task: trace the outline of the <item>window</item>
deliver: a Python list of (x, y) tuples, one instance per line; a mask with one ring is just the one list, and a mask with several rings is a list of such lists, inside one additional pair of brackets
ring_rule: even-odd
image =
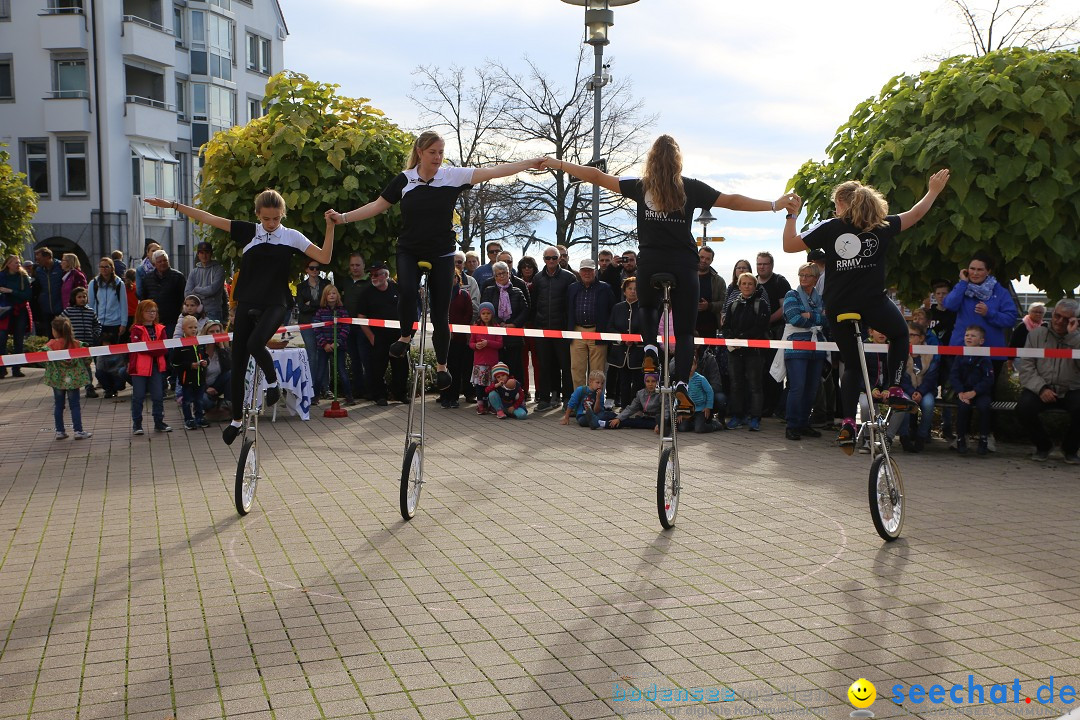
[(83, 13), (83, 0), (48, 0), (46, 13), (51, 14)]
[[(179, 162), (166, 147), (140, 143), (131, 143), (132, 154), (133, 194), (140, 194), (144, 197), (158, 197), (168, 200), (181, 200), (178, 195), (179, 181)], [(157, 208), (147, 205), (143, 207), (144, 216), (151, 217), (172, 218), (176, 217), (175, 211), (170, 208)]]
[(85, 138), (60, 138), (59, 143), (61, 153), (62, 185), (62, 196), (86, 196), (88, 185), (87, 143)]
[(46, 199), (49, 195), (49, 159), (48, 155), (49, 145), (47, 139), (29, 139), (22, 141), (23, 171), (27, 176), (27, 184), (41, 197)]
[(10, 0), (0, 0), (0, 21), (10, 21), (11, 19)]
[(70, 58), (68, 59), (53, 59), (53, 90), (52, 97), (57, 98), (89, 98), (87, 67), (87, 58)]
[(270, 74), (270, 40), (260, 36), (252, 34), (247, 34), (247, 69), (253, 71), (268, 75)]
[(183, 8), (174, 5), (173, 10), (173, 30), (177, 46), (184, 46), (184, 38), (185, 38), (183, 30), (184, 26), (184, 15)]
[(177, 80), (175, 84), (176, 86), (176, 108), (179, 120), (188, 120), (187, 111), (187, 81)]
[(14, 100), (14, 78), (12, 64), (12, 59), (10, 54), (0, 54), (0, 101), (7, 101)]
[(191, 83), (192, 96), (191, 115), (193, 122), (191, 132), (193, 149), (197, 149), (209, 139), (213, 134), (236, 125), (236, 100), (234, 92), (223, 87), (201, 83)]
[(190, 28), (191, 74), (205, 75), (232, 81), (233, 53), (233, 34), (234, 30), (232, 21), (222, 16), (202, 11), (192, 11)]
[(248, 97), (248, 117), (249, 121), (254, 120), (265, 115), (261, 98)]
[(221, 8), (225, 10), (231, 10), (231, 0), (208, 0), (208, 4), (212, 6), (216, 6)]

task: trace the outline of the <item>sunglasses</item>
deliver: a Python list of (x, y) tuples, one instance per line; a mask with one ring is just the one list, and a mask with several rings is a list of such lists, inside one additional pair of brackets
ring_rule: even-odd
[(307, 270), (312, 271), (317, 271), (320, 269), (319, 266), (309, 266), (308, 265)]
[(560, 253), (559, 257), (562, 258), (568, 258), (568, 254), (566, 253)]
[(543, 259), (545, 261), (556, 261), (558, 260), (558, 256), (544, 256)]
[(487, 251), (487, 254), (492, 255), (498, 254), (499, 253), (503, 251), (500, 249), (493, 249)]

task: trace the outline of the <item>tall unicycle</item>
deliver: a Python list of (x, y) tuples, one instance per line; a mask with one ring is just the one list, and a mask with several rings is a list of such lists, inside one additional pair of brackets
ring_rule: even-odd
[[(429, 312), (428, 291), (428, 278), (432, 265), (427, 262), (417, 262), (421, 274), (419, 290), (421, 308), (420, 312), (419, 335), (420, 339), (418, 358), (414, 365), (413, 381), (411, 390), (404, 451), (400, 483), (400, 510), (402, 518), (407, 522), (413, 518), (418, 507), (423, 483), (423, 462), (425, 417), (426, 377), (428, 368), (425, 362), (426, 331)], [(414, 419), (418, 412), (418, 421), (414, 429)]]
[(260, 396), (259, 389), (263, 374), (257, 363), (252, 362), (254, 370), (251, 380), (247, 385), (243, 402), (242, 428), (240, 437), (242, 442), (236, 470), (234, 494), (235, 506), (241, 516), (247, 515), (252, 508), (260, 475), (260, 468), (257, 452), (257, 430), (259, 410), (257, 403)]
[[(888, 409), (883, 416), (878, 409), (878, 405), (868, 398), (869, 411), (861, 424), (858, 439), (866, 441), (870, 449), (872, 461), (869, 475), (868, 494), (871, 518), (880, 537), (889, 543), (900, 537), (904, 521), (904, 494), (902, 477), (898, 464), (890, 453), (887, 437), (888, 420), (892, 410)], [(864, 384), (864, 388), (871, 388), (865, 357), (862, 334), (860, 325), (861, 315), (857, 313), (845, 313), (838, 316), (839, 322), (850, 321), (854, 326)]]
[(672, 329), (669, 319), (671, 306), (670, 293), (675, 284), (675, 277), (668, 273), (656, 273), (652, 279), (653, 286), (663, 293), (660, 312), (663, 341), (662, 379), (659, 428), (660, 442), (657, 477), (657, 507), (660, 523), (664, 529), (674, 528), (678, 512), (680, 493), (680, 476), (676, 422), (674, 415), (674, 392), (670, 379), (670, 344)]

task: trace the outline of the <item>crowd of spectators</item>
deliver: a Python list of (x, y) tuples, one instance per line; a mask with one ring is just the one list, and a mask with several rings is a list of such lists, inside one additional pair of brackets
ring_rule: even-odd
[[(57, 262), (49, 248), (39, 248), (32, 263), (8, 255), (0, 272), (0, 348), (11, 338), (18, 354), (29, 331), (52, 338), (54, 318), (66, 317), (77, 343), (87, 345), (217, 333), (228, 327), (229, 282), (209, 243), (198, 244), (195, 266), (187, 276), (172, 267), (167, 253), (151, 241), (142, 259), (127, 267), (120, 252), (100, 258), (97, 275), (87, 278), (76, 255), (67, 252)], [(437, 396), (441, 408), (475, 405), (477, 413), (517, 419), (561, 409), (563, 420), (594, 428), (656, 428), (659, 378), (642, 373), (642, 343), (455, 333), (448, 357), (455, 383)], [(571, 267), (565, 246), (545, 246), (539, 258), (523, 257), (518, 262), (495, 241), (485, 245), (486, 264), (475, 252), (457, 252), (450, 313), (452, 324), (640, 334), (635, 253), (604, 251)], [(910, 353), (901, 383), (919, 409), (895, 414), (889, 430), (907, 452), (922, 452), (930, 445), (937, 411), (942, 435), (958, 453), (988, 454), (994, 449), (990, 407), (1003, 374), (1018, 372), (1020, 387), (1017, 412), (1035, 447), (1034, 460), (1045, 461), (1052, 446), (1043, 424), (1043, 411), (1060, 408), (1071, 416), (1062, 451), (1066, 462), (1080, 464), (1080, 363), (1071, 360), (1024, 358), (1011, 361), (976, 357)], [(680, 425), (685, 431), (759, 430), (765, 417), (783, 420), (787, 440), (798, 442), (834, 427), (839, 369), (835, 352), (709, 346), (698, 347), (690, 389), (696, 410)], [(713, 266), (714, 253), (706, 246), (699, 251), (700, 294), (696, 332), (700, 337), (748, 340), (828, 340), (822, 296), (827, 279), (821, 254), (811, 251), (794, 287), (776, 271), (771, 253), (735, 263), (729, 284)], [(993, 276), (993, 259), (978, 252), (963, 269), (957, 282), (933, 282), (926, 303), (910, 312), (909, 339), (913, 346), (951, 345), (1080, 349), (1076, 301), (1058, 301), (1045, 323), (1046, 306), (1035, 302), (1019, 320), (1012, 294)], [(143, 398), (150, 393), (155, 429), (167, 431), (162, 402), (167, 377), (177, 389), (186, 428), (199, 429), (227, 401), (231, 365), (227, 342), (171, 354), (99, 358), (95, 376), (107, 399), (132, 384), (133, 425), (140, 434)], [(344, 324), (301, 332), (318, 401), (333, 393), (349, 404), (407, 402), (408, 361), (390, 356), (396, 329)], [(349, 257), (348, 273), (331, 282), (318, 262), (308, 260), (294, 297), (300, 324), (348, 317), (397, 320), (399, 289), (383, 262), (368, 267), (359, 253)], [(869, 353), (872, 384), (884, 357)], [(85, 379), (85, 397), (97, 397), (94, 381)]]

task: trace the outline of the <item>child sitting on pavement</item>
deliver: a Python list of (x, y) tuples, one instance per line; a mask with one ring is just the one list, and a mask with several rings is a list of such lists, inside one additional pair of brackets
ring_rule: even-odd
[(527, 416), (527, 411), (524, 405), (524, 391), (520, 383), (509, 374), (509, 368), (505, 363), (497, 362), (491, 369), (493, 382), (485, 388), (485, 394), (492, 409), (496, 412), (496, 416), (500, 419), (511, 417), (524, 420)]
[(681, 415), (678, 424), (678, 431), (685, 432), (692, 430), (696, 433), (708, 433), (716, 429), (712, 417), (714, 393), (710, 383), (703, 375), (698, 372), (698, 358), (696, 354), (691, 367), (691, 375), (688, 385), (688, 392), (691, 399), (694, 403), (694, 411), (692, 415)]
[(638, 391), (629, 405), (620, 412), (618, 416), (605, 424), (608, 429), (629, 428), (651, 429), (658, 434), (661, 397), (659, 390), (659, 375), (655, 373), (646, 373), (644, 377), (644, 388)]
[(608, 411), (604, 408), (604, 391), (605, 373), (599, 369), (590, 372), (587, 378), (587, 384), (576, 388), (570, 398), (560, 424), (565, 425), (569, 424), (571, 413), (575, 415), (579, 426), (597, 429), (605, 426), (607, 422), (617, 417), (614, 412)]
[[(967, 454), (967, 436), (970, 430), (972, 407), (979, 410), (979, 437), (977, 453), (984, 456), (989, 453), (988, 442), (991, 429), (991, 404), (994, 385), (994, 375), (991, 359), (987, 357), (966, 355), (953, 358), (950, 373), (950, 380), (957, 397), (957, 439), (955, 449), (961, 454)], [(981, 347), (985, 341), (985, 330), (979, 326), (971, 325), (965, 329), (964, 339), (966, 347)]]
[[(469, 342), (469, 346), (473, 351), (473, 366), (470, 381), (475, 388), (477, 402), (476, 409), (477, 415), (483, 415), (488, 411), (487, 396), (485, 390), (492, 381), (491, 368), (499, 362), (498, 357), (503, 344), (503, 336), (472, 333)], [(489, 302), (481, 302), (479, 308), (479, 319), (477, 324), (483, 326), (490, 326), (494, 324), (495, 310), (494, 305)]]

